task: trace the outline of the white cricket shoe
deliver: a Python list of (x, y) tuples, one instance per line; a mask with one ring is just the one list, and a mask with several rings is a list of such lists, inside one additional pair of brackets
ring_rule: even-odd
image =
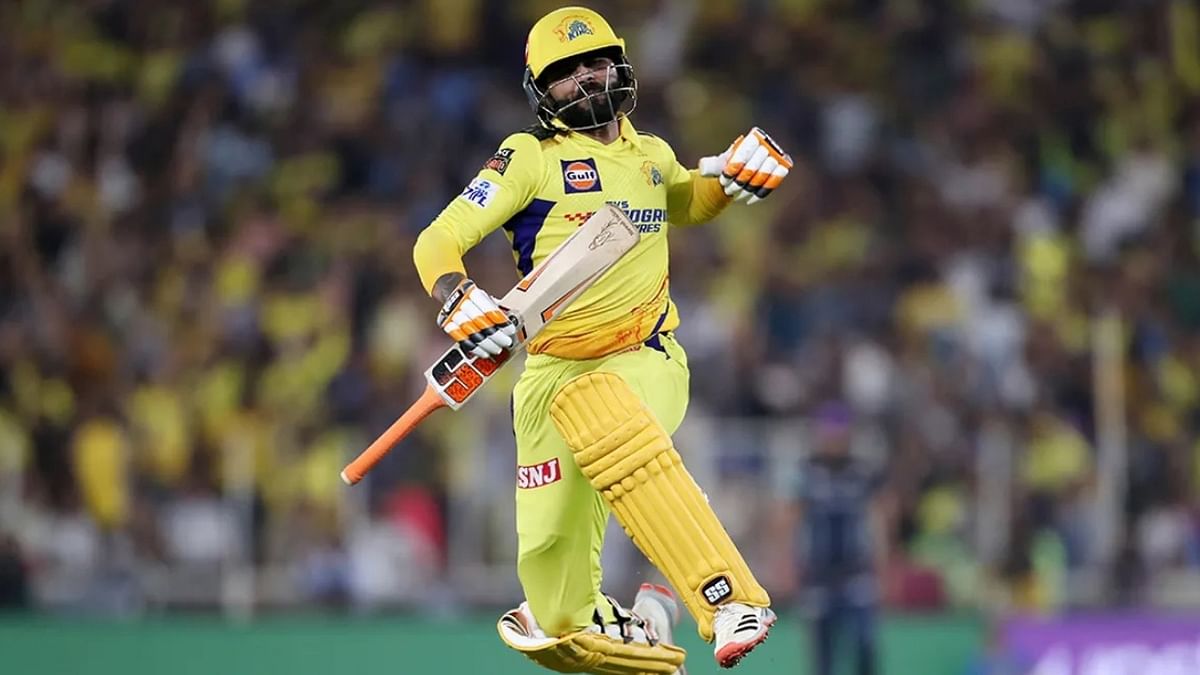
[[(675, 645), (673, 638), (673, 627), (678, 623), (680, 616), (679, 605), (672, 591), (667, 587), (655, 584), (644, 583), (640, 586), (632, 608), (633, 613), (642, 618), (647, 623), (647, 634), (662, 644)], [(686, 668), (680, 666), (675, 675), (686, 675)]]
[(714, 633), (714, 655), (719, 666), (723, 668), (731, 668), (759, 644), (767, 639), (769, 630), (776, 620), (776, 615), (771, 609), (764, 607), (754, 607), (739, 603), (728, 603), (717, 609), (713, 619)]

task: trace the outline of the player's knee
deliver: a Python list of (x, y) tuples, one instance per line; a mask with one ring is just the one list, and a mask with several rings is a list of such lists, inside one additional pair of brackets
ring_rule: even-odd
[(548, 534), (539, 536), (532, 543), (529, 535), (523, 535), (522, 540), (523, 549), (518, 556), (517, 570), (530, 610), (538, 624), (547, 635), (554, 636), (563, 635), (584, 626), (592, 610), (593, 596), (590, 588), (573, 588), (563, 569), (566, 556), (564, 548), (570, 544), (564, 537)]
[(551, 419), (570, 445), (572, 439), (577, 439), (585, 445), (597, 433), (603, 433), (615, 421), (627, 419), (645, 407), (627, 382), (618, 374), (606, 372), (591, 372), (571, 378), (557, 391), (551, 402)]
[(556, 637), (568, 634), (577, 631), (581, 627), (576, 624), (575, 612), (570, 611), (546, 598), (536, 599), (528, 598), (530, 610), (539, 625), (547, 636)]
[(540, 627), (549, 636), (561, 636), (578, 630), (587, 624), (587, 618), (593, 610), (592, 602), (588, 601), (572, 601), (570, 597), (553, 591), (537, 591), (537, 584), (524, 584), (534, 592), (526, 591), (526, 598), (530, 611)]
[[(589, 373), (570, 380), (557, 394), (551, 405), (551, 417), (572, 453), (581, 472), (597, 490), (605, 490), (634, 475), (637, 470), (661, 459), (666, 465), (679, 461), (668, 435), (634, 391), (620, 376), (612, 373)], [(640, 475), (639, 481), (644, 481), (648, 475)]]

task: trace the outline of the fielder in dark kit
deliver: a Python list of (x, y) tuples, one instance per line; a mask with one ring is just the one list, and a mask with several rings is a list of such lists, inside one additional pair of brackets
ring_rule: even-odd
[(799, 481), (785, 514), (786, 526), (792, 529), (798, 545), (804, 603), (812, 616), (812, 643), (816, 675), (833, 675), (836, 652), (849, 647), (854, 656), (856, 675), (877, 674), (877, 611), (881, 601), (880, 578), (886, 556), (888, 509), (881, 473), (849, 454), (853, 421), (850, 409), (839, 403), (827, 403), (816, 410), (813, 418), (814, 442), (812, 455), (804, 460)]

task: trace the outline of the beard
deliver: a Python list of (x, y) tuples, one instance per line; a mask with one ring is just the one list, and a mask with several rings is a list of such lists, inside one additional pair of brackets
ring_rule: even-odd
[(621, 91), (600, 91), (594, 93), (590, 92), (559, 106), (557, 114), (558, 119), (570, 128), (583, 128), (603, 126), (615, 120), (624, 101), (628, 99), (628, 93)]
[(628, 113), (632, 106), (627, 104), (631, 102), (634, 96), (633, 84), (628, 79), (611, 72), (604, 83), (589, 82), (585, 84), (579, 84), (573, 97), (565, 100), (554, 98), (554, 116), (570, 129), (589, 129), (603, 126), (616, 120), (621, 113)]

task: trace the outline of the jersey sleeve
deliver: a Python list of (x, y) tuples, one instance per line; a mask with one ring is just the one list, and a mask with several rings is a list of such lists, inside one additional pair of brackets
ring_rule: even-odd
[(673, 150), (668, 144), (660, 139), (653, 138), (662, 156), (661, 162), (664, 173), (664, 181), (668, 190), (668, 218), (671, 223), (677, 225), (687, 225), (707, 222), (719, 214), (731, 201), (716, 178), (703, 177), (695, 170), (690, 170), (679, 163)]
[(531, 202), (542, 179), (543, 169), (540, 141), (526, 132), (508, 136), (470, 182), (443, 210), (419, 236), (413, 250), (414, 263), (426, 292), (431, 292), (436, 279), (449, 272), (466, 273), (461, 257), (490, 233), (501, 226)]

